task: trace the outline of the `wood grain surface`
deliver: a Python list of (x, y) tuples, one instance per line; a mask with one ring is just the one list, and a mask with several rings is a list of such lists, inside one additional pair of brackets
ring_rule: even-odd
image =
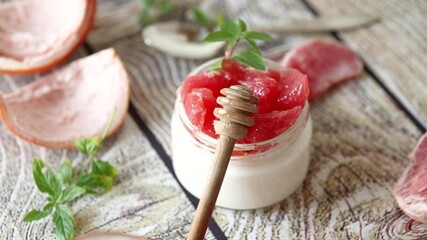
[[(427, 239), (427, 225), (414, 222), (408, 231), (409, 218), (397, 207), (390, 190), (408, 163), (407, 157), (421, 133), (387, 93), (369, 74), (365, 74), (356, 81), (340, 85), (323, 98), (311, 103), (311, 114), (314, 125), (309, 174), (301, 187), (289, 198), (270, 207), (251, 211), (238, 211), (216, 208), (213, 217), (229, 239)], [(118, 186), (105, 195), (81, 199), (72, 206), (73, 212), (77, 213), (77, 233), (96, 231), (120, 231), (151, 236), (156, 239), (185, 239), (194, 209), (158, 155), (132, 119), (128, 118), (123, 128), (109, 141), (103, 155), (120, 167)], [(364, 1), (312, 0), (311, 4), (323, 14), (350, 13), (350, 9), (383, 14), (387, 21), (369, 28), (341, 34), (347, 44), (365, 59), (368, 65), (405, 106), (422, 121), (427, 120), (425, 93), (425, 48), (422, 32), (425, 21), (419, 13), (426, 12), (424, 2), (412, 0), (409, 5), (398, 1)], [(134, 22), (143, 6), (139, 0), (99, 0), (97, 20), (88, 42), (91, 47), (97, 50), (111, 46), (116, 47), (132, 78), (132, 102), (140, 118), (160, 143), (166, 154), (170, 156), (170, 122), (177, 88), (188, 73), (200, 63), (190, 59), (174, 58), (144, 45)], [(42, 157), (55, 167), (66, 155), (78, 166), (83, 158), (75, 151), (52, 151), (31, 145), (12, 136), (2, 124), (0, 128), (0, 239), (50, 239), (52, 227), (48, 220), (27, 224), (20, 221), (27, 210), (43, 205), (43, 198), (36, 190), (31, 177), (31, 159), (36, 156)], [(251, 26), (263, 25), (273, 21), (283, 21), (314, 17), (301, 0), (274, 0), (266, 1), (232, 0), (216, 1), (208, 0), (200, 2), (200, 7), (211, 12), (221, 11), (228, 16), (241, 16)], [(33, 79), (0, 76), (0, 91), (10, 91)], [(307, 36), (284, 36), (284, 43), (292, 45), (307, 38)], [(210, 232), (207, 239), (215, 239)], [(402, 45), (405, 39), (410, 42)]]
[[(365, 74), (359, 81), (346, 83), (333, 90), (330, 95), (313, 103), (311, 112), (314, 122), (314, 131), (312, 151), (312, 162), (308, 176), (302, 187), (288, 199), (271, 207), (254, 211), (235, 211), (217, 208), (214, 217), (225, 233), (231, 239), (397, 239), (427, 239), (427, 226), (414, 223), (411, 231), (406, 231), (405, 227), (409, 220), (398, 208), (391, 195), (390, 190), (408, 162), (407, 156), (421, 133), (396, 106), (392, 100), (369, 75)], [(172, 112), (176, 89), (183, 78), (197, 63), (193, 61), (171, 57), (145, 46), (139, 37), (122, 41), (115, 45), (134, 78), (132, 101), (137, 108), (141, 117), (163, 145), (170, 154), (170, 140), (169, 123)], [(281, 17), (271, 9), (289, 12), (292, 17), (307, 18), (311, 16), (305, 5), (298, 1), (271, 1), (268, 5), (270, 12), (261, 4), (253, 6), (244, 1), (224, 1), (220, 3), (205, 2), (200, 5), (210, 9), (223, 9), (226, 14), (232, 15), (238, 13), (254, 25), (263, 21), (267, 22)], [(291, 42), (300, 41), (303, 37), (295, 36), (286, 40)], [(148, 100), (162, 96), (162, 102)]]
[[(235, 211), (217, 208), (215, 212), (215, 219), (227, 236), (231, 239), (341, 239), (345, 238), (356, 239), (362, 238), (367, 239), (394, 239), (403, 235), (407, 239), (421, 239), (427, 236), (427, 226), (417, 225), (418, 229), (406, 233), (405, 225), (409, 219), (398, 209), (390, 192), (393, 185), (408, 162), (406, 155), (410, 152), (420, 133), (382, 90), (370, 77), (366, 75), (357, 81), (345, 84), (332, 91), (330, 95), (312, 104), (312, 113), (314, 124), (314, 132), (312, 150), (312, 162), (308, 176), (302, 187), (298, 189), (296, 193), (286, 200), (269, 208), (252, 211)], [(191, 60), (176, 59), (144, 46), (140, 38), (123, 41), (115, 47), (124, 60), (134, 80), (132, 102), (136, 106), (141, 117), (170, 154), (170, 139), (169, 122), (171, 117), (176, 88), (182, 79), (179, 75), (185, 75), (185, 69), (195, 64)], [(148, 101), (155, 96), (162, 96), (163, 101)]]
[[(88, 196), (73, 202), (71, 208), (75, 216), (76, 227), (75, 231), (76, 235), (94, 232), (124, 232), (139, 236), (147, 235), (154, 239), (184, 239), (189, 230), (194, 208), (180, 187), (149, 142), (131, 118), (127, 117), (123, 127), (111, 138), (107, 142), (100, 154), (103, 158), (118, 167), (119, 175), (112, 191), (98, 196)], [(26, 213), (34, 208), (39, 209), (44, 206), (46, 197), (37, 190), (31, 173), (32, 161), (35, 157), (39, 157), (47, 161), (50, 166), (57, 168), (61, 161), (66, 158), (70, 159), (76, 168), (81, 168), (83, 163), (83, 156), (75, 150), (63, 151), (55, 151), (33, 145), (16, 137), (9, 132), (3, 123), (0, 127), (0, 239), (11, 240), (56, 239), (53, 234), (53, 226), (51, 217), (38, 221), (24, 224), (22, 220)], [(0, 75), (0, 92), (10, 92), (34, 80), (39, 76), (24, 76), (20, 77), (4, 75)], [(68, 61), (86, 56), (85, 49), (80, 48)], [(215, 239), (209, 231), (206, 239)]]
[[(76, 235), (96, 231), (111, 231), (128, 232), (137, 235), (147, 235), (156, 239), (186, 239), (182, 237), (188, 232), (189, 222), (194, 209), (179, 187), (176, 181), (170, 174), (148, 142), (139, 131), (132, 119), (128, 118), (120, 131), (111, 139), (107, 141), (105, 150), (100, 154), (118, 168), (119, 173), (115, 186), (111, 192), (97, 196), (88, 196), (73, 202), (71, 209), (75, 215), (76, 229)], [(51, 218), (29, 223), (23, 223), (22, 219), (26, 213), (33, 208), (41, 208), (45, 203), (45, 198), (35, 187), (31, 172), (32, 158), (37, 157), (44, 159), (55, 169), (64, 158), (69, 158), (75, 166), (81, 167), (83, 158), (75, 151), (54, 151), (32, 145), (13, 136), (2, 125), (0, 131), (1, 151), (0, 198), (2, 203), (0, 207), (0, 239), (53, 239)]]
[(395, 0), (379, 1), (364, 0), (352, 1), (328, 0), (311, 0), (311, 5), (322, 15), (352, 14), (363, 13), (380, 16), (382, 21), (369, 27), (355, 31), (338, 33), (346, 43), (365, 59), (368, 64), (386, 86), (422, 124), (427, 130), (427, 34), (427, 1), (412, 0), (404, 1)]

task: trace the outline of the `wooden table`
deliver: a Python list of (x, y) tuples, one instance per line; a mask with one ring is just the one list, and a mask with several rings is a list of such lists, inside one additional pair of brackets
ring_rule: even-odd
[[(318, 15), (369, 13), (381, 16), (381, 22), (359, 30), (320, 35), (325, 38), (333, 38), (348, 45), (365, 61), (365, 74), (356, 81), (346, 83), (331, 91), (327, 96), (312, 103), (311, 110), (314, 126), (309, 174), (301, 187), (289, 198), (268, 208), (250, 211), (236, 211), (216, 208), (207, 238), (208, 239), (427, 239), (427, 226), (414, 222), (408, 232), (409, 218), (398, 208), (390, 192), (408, 162), (407, 155), (411, 152), (418, 137), (427, 129), (427, 2), (422, 0), (362, 0), (352, 1), (330, 0), (273, 0), (269, 1), (229, 0), (225, 1), (204, 1), (200, 6), (211, 11), (220, 10), (229, 16), (239, 16), (253, 26), (266, 24), (270, 22), (298, 18), (312, 18)], [(117, 185), (108, 194), (82, 198), (72, 204), (72, 210), (76, 216), (76, 233), (119, 231), (149, 236), (155, 239), (185, 239), (197, 201), (180, 186), (173, 173), (170, 155), (170, 122), (176, 89), (187, 74), (200, 62), (172, 57), (145, 46), (140, 38), (137, 17), (142, 8), (142, 0), (99, 0), (97, 17), (93, 31), (85, 44), (72, 58), (78, 58), (108, 47), (116, 47), (132, 78), (132, 97), (128, 118), (119, 133), (109, 140), (102, 154), (120, 169)], [(22, 223), (23, 215), (32, 208), (39, 208), (44, 205), (44, 196), (38, 192), (32, 180), (31, 167), (33, 157), (41, 157), (55, 167), (67, 156), (76, 166), (81, 164), (82, 156), (75, 151), (55, 151), (32, 145), (14, 136), (2, 125), (0, 131), (0, 239), (53, 239), (51, 218), (29, 223)], [(0, 90), (4, 92), (12, 91), (30, 81), (35, 77), (14, 77), (2, 75), (0, 79)], [(313, 36), (284, 36), (284, 43), (293, 44)]]

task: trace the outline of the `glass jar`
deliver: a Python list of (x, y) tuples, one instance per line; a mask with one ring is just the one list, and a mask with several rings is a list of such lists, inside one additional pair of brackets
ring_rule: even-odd
[[(254, 209), (269, 206), (282, 200), (294, 192), (303, 181), (307, 173), (310, 160), (309, 153), (312, 131), (312, 124), (309, 112), (309, 105), (307, 101), (301, 113), (293, 125), (283, 133), (269, 140), (261, 142), (248, 144), (236, 144), (216, 203), (217, 206), (233, 209)], [(200, 198), (212, 164), (214, 160), (214, 154), (218, 140), (211, 137), (196, 129), (191, 123), (186, 114), (182, 100), (178, 94), (171, 123), (172, 159), (175, 172), (179, 181), (193, 195)], [(195, 69), (190, 75), (207, 71), (219, 60), (212, 60)], [(266, 59), (268, 68), (281, 69), (280, 65)]]

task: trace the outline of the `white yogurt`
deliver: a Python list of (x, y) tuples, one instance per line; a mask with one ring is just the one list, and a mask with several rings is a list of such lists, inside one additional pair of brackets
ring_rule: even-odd
[[(236, 144), (234, 150), (243, 153), (239, 156), (232, 156), (216, 203), (217, 206), (233, 209), (254, 209), (268, 206), (283, 200), (294, 192), (301, 184), (306, 176), (310, 160), (309, 154), (312, 131), (312, 123), (309, 114), (309, 105), (307, 101), (303, 110), (294, 125), (285, 132), (273, 139), (258, 143), (248, 144)], [(214, 159), (214, 150), (218, 141), (199, 131), (195, 131), (186, 114), (179, 96), (176, 102), (171, 124), (172, 144), (172, 157), (174, 169), (178, 179), (185, 188), (196, 197), (200, 198)], [(210, 62), (198, 68), (196, 72), (207, 68), (212, 63)]]
[[(309, 161), (309, 149), (312, 131), (312, 127), (311, 118), (301, 121), (304, 126), (295, 138), (286, 139), (262, 153), (231, 158), (216, 204), (218, 206), (233, 209), (253, 209), (268, 206), (280, 201), (287, 197), (295, 191), (305, 178), (308, 169)], [(176, 112), (172, 119), (172, 156), (174, 169), (179, 180), (186, 189), (196, 197), (200, 198), (213, 161), (214, 153), (207, 149), (202, 148), (200, 145), (186, 128)], [(306, 115), (308, 112), (308, 106), (306, 106)], [(289, 133), (286, 132), (278, 137), (285, 135)], [(239, 144), (242, 145), (253, 145), (251, 144)]]

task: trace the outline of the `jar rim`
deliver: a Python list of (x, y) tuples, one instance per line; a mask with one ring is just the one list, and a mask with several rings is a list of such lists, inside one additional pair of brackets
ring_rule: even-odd
[[(253, 156), (259, 154), (263, 154), (266, 150), (271, 148), (271, 147), (279, 144), (283, 148), (287, 148), (293, 143), (304, 129), (309, 118), (309, 103), (306, 101), (296, 121), (284, 132), (272, 138), (260, 142), (248, 143), (236, 143), (234, 147), (234, 151), (243, 152), (247, 152), (247, 154), (232, 156), (232, 159), (240, 159), (248, 155)], [(214, 152), (218, 143), (218, 138), (214, 138), (202, 132), (202, 131), (192, 124), (186, 113), (179, 89), (178, 90), (175, 108), (177, 111), (179, 119), (181, 120), (184, 126), (194, 139), (194, 144), (203, 149)], [(215, 58), (201, 65), (191, 72), (188, 76), (202, 72), (222, 58)], [(272, 65), (277, 68), (284, 69), (279, 64), (270, 60), (266, 59), (267, 65)]]

